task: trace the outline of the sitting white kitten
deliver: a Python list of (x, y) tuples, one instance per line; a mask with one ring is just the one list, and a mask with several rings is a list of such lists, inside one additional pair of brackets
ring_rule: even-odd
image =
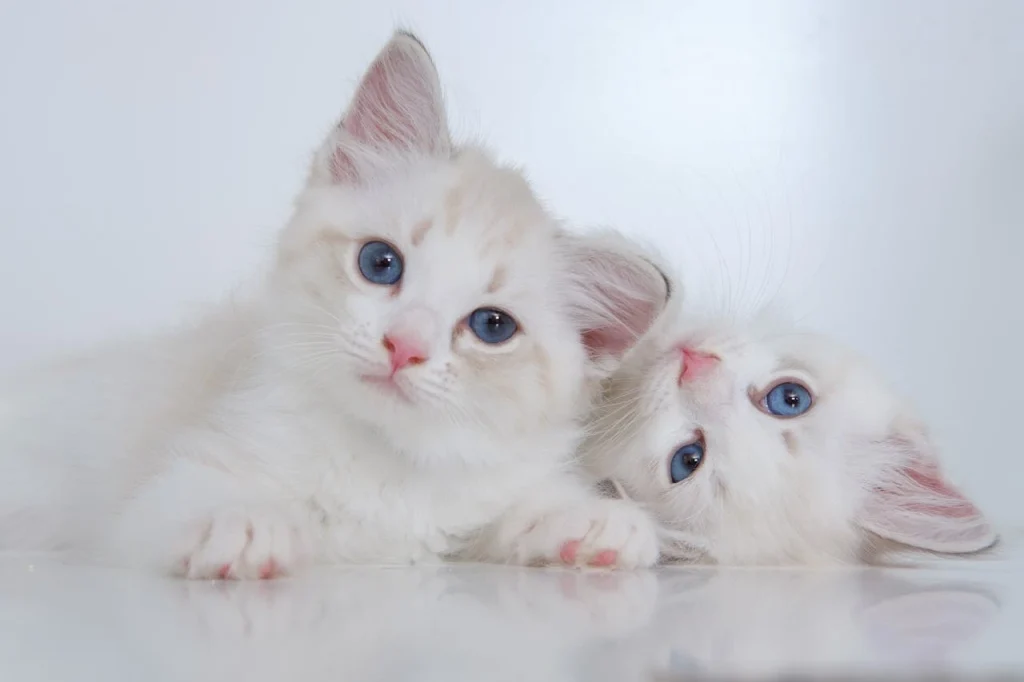
[(664, 558), (725, 563), (805, 563), (866, 560), (887, 541), (942, 553), (965, 553), (984, 549), (996, 542), (996, 535), (978, 508), (943, 478), (934, 446), (923, 425), (863, 360), (824, 337), (767, 327), (762, 323), (739, 324), (722, 320), (685, 320), (675, 305), (630, 352), (608, 382), (603, 402), (595, 411), (583, 453), (588, 467), (653, 513), (661, 526)]
[(436, 70), (423, 46), (409, 34), (396, 34), (368, 70), (341, 122), (319, 151), (269, 275), (254, 294), (217, 310), (194, 328), (102, 350), (11, 386), (0, 406), (0, 548), (68, 549), (199, 578), (266, 578), (293, 571), (306, 562), (406, 562), (445, 559), (636, 566), (657, 560), (656, 530), (648, 517), (628, 504), (601, 499), (578, 479), (571, 465), (596, 368), (619, 356), (659, 313), (667, 293), (661, 273), (620, 240), (566, 235), (538, 203), (520, 172), (498, 165), (478, 148), (451, 146)]

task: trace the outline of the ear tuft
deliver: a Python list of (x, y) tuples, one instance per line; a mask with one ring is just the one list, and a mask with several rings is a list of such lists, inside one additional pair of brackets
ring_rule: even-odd
[(988, 548), (996, 542), (998, 535), (976, 505), (948, 482), (942, 474), (934, 446), (922, 429), (904, 429), (897, 430), (876, 446), (886, 451), (886, 458), (899, 463), (881, 483), (872, 490), (858, 518), (858, 525), (868, 531), (884, 538), (910, 546), (931, 551), (954, 554), (975, 552)]
[(437, 72), (429, 53), (420, 41), (409, 32), (396, 32), (375, 59), (363, 77), (343, 118), (322, 146), (314, 163), (311, 182), (343, 184), (355, 184), (364, 179), (366, 174), (398, 157), (417, 156), (445, 156), (451, 153), (451, 145), (444, 104)]
[(592, 359), (600, 365), (618, 361), (652, 325), (664, 309), (673, 287), (668, 276), (655, 264), (652, 256), (641, 251), (637, 245), (616, 232), (605, 230), (588, 235), (560, 234), (560, 243), (568, 265), (570, 306), (585, 345)]

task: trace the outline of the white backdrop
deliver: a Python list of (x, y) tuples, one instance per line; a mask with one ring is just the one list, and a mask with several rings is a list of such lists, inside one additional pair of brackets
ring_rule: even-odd
[(849, 0), (844, 2), (496, 1), (217, 0), (0, 0), (0, 371), (116, 334), (169, 323), (224, 292), (260, 264), (302, 180), (308, 155), (345, 104), (355, 82), (397, 22), (415, 29), (435, 55), (449, 98), (455, 131), (481, 138), (524, 167), (556, 212), (577, 223), (614, 223), (661, 246), (685, 270), (693, 295), (749, 307), (778, 293), (805, 323), (840, 336), (877, 360), (935, 427), (954, 475), (998, 519), (1024, 521), (1018, 492), (1024, 466), (1016, 425), (1024, 374), (1016, 357), (1024, 316), (1017, 299), (1024, 277), (1024, 1)]

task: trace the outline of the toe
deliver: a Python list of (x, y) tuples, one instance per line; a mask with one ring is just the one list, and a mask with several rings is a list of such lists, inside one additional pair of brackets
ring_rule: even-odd
[(563, 564), (570, 565), (575, 564), (581, 541), (577, 540), (571, 540), (564, 543), (563, 544), (560, 549), (559, 556)]
[(599, 567), (607, 567), (615, 565), (618, 559), (618, 552), (615, 550), (608, 549), (599, 551), (590, 559), (589, 564), (590, 566)]

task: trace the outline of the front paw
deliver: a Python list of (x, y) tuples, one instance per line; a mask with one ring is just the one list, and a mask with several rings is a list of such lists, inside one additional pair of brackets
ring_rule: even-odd
[(226, 510), (214, 514), (196, 530), (194, 541), (189, 543), (179, 564), (180, 574), (191, 579), (270, 579), (290, 574), (309, 557), (310, 539), (305, 526), (295, 515), (271, 505), (252, 508)]
[(622, 568), (648, 567), (655, 564), (660, 554), (655, 524), (644, 511), (631, 502), (619, 500), (594, 499), (581, 502), (574, 506), (551, 512), (530, 524), (514, 542), (513, 559), (518, 563), (526, 565), (559, 565)]

